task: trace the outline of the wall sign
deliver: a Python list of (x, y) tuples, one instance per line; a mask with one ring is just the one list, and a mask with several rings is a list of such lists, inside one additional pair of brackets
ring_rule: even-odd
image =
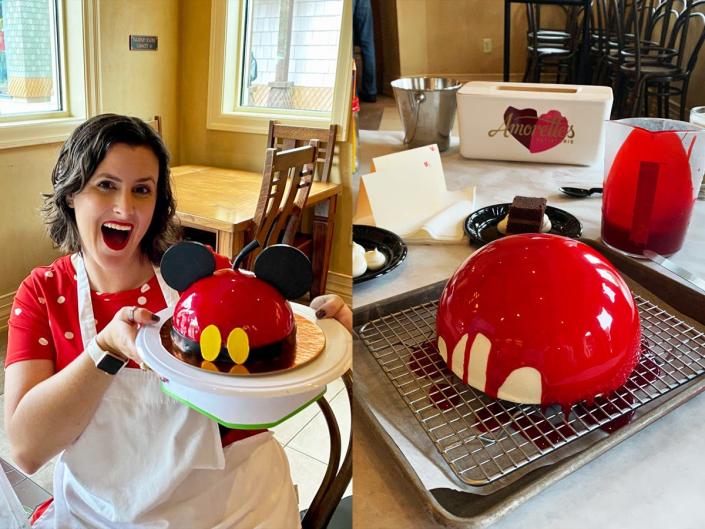
[(129, 46), (129, 50), (157, 50), (158, 46), (158, 36), (134, 35), (130, 35)]

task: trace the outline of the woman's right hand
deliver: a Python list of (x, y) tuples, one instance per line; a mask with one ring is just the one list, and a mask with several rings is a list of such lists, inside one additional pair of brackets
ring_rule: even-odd
[(159, 321), (159, 317), (146, 309), (137, 307), (126, 306), (120, 309), (109, 323), (98, 334), (96, 338), (97, 345), (104, 350), (132, 360), (138, 364), (142, 364), (142, 360), (138, 353), (135, 345), (135, 341), (138, 329), (143, 325), (153, 324)]

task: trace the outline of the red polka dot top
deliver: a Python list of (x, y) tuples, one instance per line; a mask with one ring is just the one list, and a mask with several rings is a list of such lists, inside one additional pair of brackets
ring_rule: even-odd
[[(74, 360), (84, 350), (79, 323), (76, 273), (69, 256), (63, 256), (49, 266), (35, 268), (19, 287), (10, 313), (6, 367), (15, 362), (36, 359), (53, 360), (57, 372)], [(153, 312), (157, 312), (167, 307), (155, 274), (147, 283), (135, 289), (114, 293), (90, 292), (97, 332), (101, 331), (112, 319), (118, 310), (125, 306), (143, 307)], [(130, 361), (129, 367), (138, 367)]]

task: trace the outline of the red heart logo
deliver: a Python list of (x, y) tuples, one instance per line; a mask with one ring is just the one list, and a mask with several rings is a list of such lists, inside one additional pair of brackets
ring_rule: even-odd
[(511, 106), (505, 111), (504, 120), (507, 131), (518, 141), (532, 153), (539, 153), (554, 147), (562, 142), (568, 132), (569, 128), (567, 119), (557, 110), (552, 110), (539, 117), (535, 109), (517, 109)]
[(537, 113), (535, 109), (523, 109), (519, 110), (511, 106), (504, 112), (504, 122), (507, 129), (513, 137), (528, 149), (530, 150), (531, 138), (537, 119)]
[(531, 139), (529, 150), (532, 154), (545, 151), (561, 143), (568, 132), (568, 120), (558, 111), (552, 110), (538, 117)]

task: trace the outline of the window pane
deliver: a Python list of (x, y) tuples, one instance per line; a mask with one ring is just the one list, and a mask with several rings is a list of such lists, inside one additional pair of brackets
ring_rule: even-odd
[(0, 115), (4, 116), (61, 110), (60, 84), (59, 79), (56, 10), (55, 0), (0, 0)]
[(242, 106), (261, 107), (330, 112), (332, 107), (343, 4), (343, 0), (248, 0), (247, 4), (245, 49), (243, 75)]

